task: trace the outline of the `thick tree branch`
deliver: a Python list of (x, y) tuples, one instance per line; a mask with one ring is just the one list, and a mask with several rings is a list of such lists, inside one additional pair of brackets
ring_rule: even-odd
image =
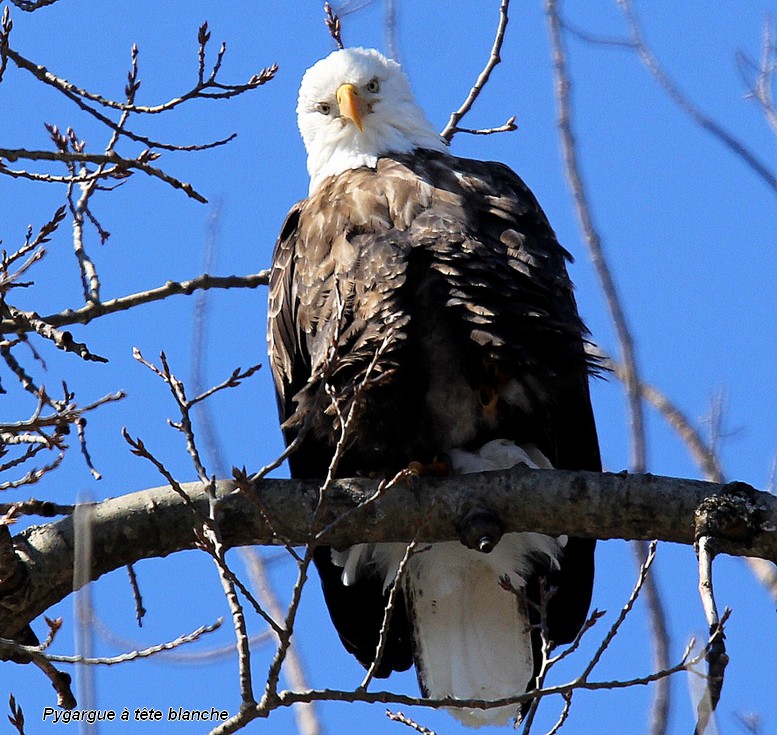
[[(457, 539), (457, 523), (475, 508), (487, 508), (502, 520), (505, 531), (533, 531), (593, 538), (656, 539), (692, 545), (694, 541), (694, 515), (703, 500), (719, 496), (724, 499), (717, 517), (716, 535), (721, 553), (755, 556), (777, 562), (777, 497), (740, 483), (718, 484), (659, 476), (519, 469), (416, 482), (413, 486), (398, 482), (389, 492), (376, 494), (376, 480), (339, 480), (332, 483), (323, 509), (317, 510), (320, 486), (316, 481), (264, 480), (253, 485), (254, 497), (248, 497), (227, 480), (218, 483), (220, 526), (225, 548), (249, 544), (303, 544), (312, 540), (307, 531), (314, 519), (326, 532), (318, 541), (342, 548), (357, 542), (408, 541), (415, 537), (421, 519), (425, 525), (420, 542)], [(91, 579), (144, 558), (160, 557), (195, 546), (195, 516), (190, 506), (176, 492), (165, 486), (95, 503)], [(29, 528), (13, 538), (14, 554), (0, 558), (0, 637), (12, 637), (27, 624), (73, 590), (74, 524), (71, 516), (53, 523)], [(207, 492), (199, 482), (182, 485), (195, 505), (207, 513)], [(0, 526), (0, 533), (8, 534), (7, 526)], [(274, 535), (271, 525), (286, 538)]]

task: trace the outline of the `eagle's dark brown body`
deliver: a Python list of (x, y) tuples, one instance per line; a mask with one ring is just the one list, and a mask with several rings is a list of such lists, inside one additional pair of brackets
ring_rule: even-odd
[[(535, 445), (556, 468), (599, 470), (600, 460), (588, 389), (589, 364), (584, 351), (585, 329), (578, 314), (566, 268), (567, 253), (560, 245), (532, 193), (507, 166), (452, 157), (442, 152), (419, 150), (413, 153), (380, 158), (376, 169), (359, 168), (325, 180), (310, 197), (292, 208), (276, 246), (270, 285), (269, 348), (286, 438), (290, 442), (307, 420), (309, 424), (299, 449), (289, 459), (293, 476), (324, 478), (342, 429), (338, 417), (347, 416), (355, 395), (358, 402), (337, 475), (391, 475), (414, 461), (428, 463), (439, 454), (459, 448), (475, 452), (491, 439), (506, 439), (520, 446)], [(345, 646), (366, 666), (374, 656), (385, 603), (384, 580), (367, 575), (346, 588), (327, 548), (316, 551), (316, 559), (330, 611)], [(550, 633), (557, 643), (570, 640), (581, 626), (590, 604), (594, 543), (571, 538), (550, 581), (558, 590), (549, 607)], [(412, 616), (399, 601), (379, 676), (413, 663)], [(539, 575), (550, 571), (540, 563), (526, 585), (531, 597), (537, 594)], [(339, 411), (332, 410), (332, 394), (338, 397)]]

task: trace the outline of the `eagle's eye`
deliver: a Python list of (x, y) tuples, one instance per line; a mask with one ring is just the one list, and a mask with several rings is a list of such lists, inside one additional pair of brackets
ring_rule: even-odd
[(320, 113), (327, 116), (331, 113), (331, 105), (325, 102), (321, 102), (316, 105), (315, 109)]
[(370, 80), (366, 86), (367, 90), (371, 93), (377, 93), (381, 87), (377, 78), (372, 78), (374, 79)]

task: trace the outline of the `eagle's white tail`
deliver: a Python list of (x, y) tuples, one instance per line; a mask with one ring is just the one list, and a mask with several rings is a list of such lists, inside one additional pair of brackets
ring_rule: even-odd
[[(533, 674), (533, 661), (525, 601), (499, 584), (499, 576), (515, 568), (514, 560), (504, 558), (500, 569), (491, 563), (494, 556), (505, 557), (507, 549), (523, 546), (519, 534), (508, 534), (489, 555), (467, 549), (458, 542), (436, 544), (415, 559), (405, 584), (412, 622), (417, 673), (424, 695), (431, 698), (448, 697), (493, 700), (514, 696), (525, 691)], [(516, 706), (487, 709), (451, 708), (453, 714), (470, 726), (507, 722), (516, 712)], [(513, 572), (511, 581), (522, 585), (524, 581)]]
[[(420, 684), (426, 696), (492, 700), (511, 697), (526, 691), (534, 672), (529, 623), (525, 599), (521, 593), (528, 575), (539, 558), (544, 557), (554, 563), (560, 550), (559, 542), (547, 536), (531, 533), (511, 533), (505, 535), (492, 552), (487, 554), (469, 549), (457, 542), (436, 544), (415, 559), (405, 583), (414, 631), (416, 665)], [(461, 474), (507, 468), (520, 464), (551, 467), (546, 458), (533, 447), (520, 448), (510, 441), (496, 440), (483, 446), (477, 454), (456, 450), (450, 453), (454, 473)], [(516, 705), (489, 709), (451, 708), (452, 713), (468, 725), (503, 724), (516, 714)], [(499, 583), (504, 575), (510, 580), (511, 591)]]
[[(435, 543), (411, 557), (404, 581), (404, 586), (414, 639), (414, 654), (419, 683), (425, 696), (435, 698), (498, 700), (524, 693), (532, 679), (534, 667), (526, 602), (521, 592), (536, 562), (555, 565), (565, 540), (535, 533), (507, 533), (489, 554), (472, 550), (457, 542)], [(449, 452), (455, 474), (510, 468), (520, 463), (535, 467), (551, 467), (546, 458), (533, 447), (521, 448), (509, 441), (495, 440), (473, 453), (456, 450)], [(344, 584), (350, 584), (368, 569), (385, 575), (386, 587), (392, 584), (406, 545), (393, 543), (355, 546), (344, 552), (333, 552), (333, 560), (343, 568)], [(506, 723), (518, 710), (511, 705), (492, 709), (451, 708), (451, 713), (470, 726)], [(509, 578), (511, 590), (500, 584), (500, 577)]]

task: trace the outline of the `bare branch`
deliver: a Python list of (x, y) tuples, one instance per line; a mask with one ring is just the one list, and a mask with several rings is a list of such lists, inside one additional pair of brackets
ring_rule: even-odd
[(577, 156), (576, 143), (571, 120), (570, 81), (567, 70), (566, 57), (561, 31), (561, 24), (556, 0), (546, 0), (546, 12), (548, 16), (552, 45), (558, 113), (558, 124), (567, 176), (578, 217), (589, 251), (590, 258), (595, 267), (617, 335), (623, 363), (624, 379), (627, 394), (632, 442), (631, 470), (635, 472), (644, 472), (646, 468), (644, 437), (644, 418), (639, 392), (640, 379), (636, 360), (634, 342), (616, 285), (605, 256), (600, 234), (593, 221), (589, 197), (585, 188)]
[(366, 691), (382, 661), (388, 637), (391, 621), (396, 604), (397, 596), (403, 585), (407, 567), (412, 557), (418, 552), (416, 539), (408, 544), (392, 581), (379, 634), (379, 639), (374, 658), (367, 671), (362, 682), (358, 688), (359, 690)]
[(515, 116), (511, 116), (503, 125), (497, 127), (481, 129), (474, 129), (458, 127), (455, 128), (455, 132), (477, 135), (488, 135), (505, 132), (511, 132), (517, 130), (518, 126), (515, 122)]
[[(315, 512), (321, 482), (316, 481), (264, 479), (253, 486), (259, 503), (284, 520), (288, 543), (304, 546), (310, 539), (310, 528), (315, 517), (322, 528), (332, 523), (330, 533), (319, 542), (343, 548), (359, 543), (413, 540), (420, 520), (429, 517), (420, 541), (429, 542), (458, 539), (457, 522), (470, 506), (485, 503), (503, 522), (505, 532), (529, 530), (556, 536), (564, 533), (585, 538), (653, 538), (691, 545), (694, 541), (694, 514), (704, 499), (716, 497), (730, 506), (729, 523), (716, 533), (721, 553), (757, 556), (777, 562), (777, 510), (777, 498), (739, 483), (724, 485), (659, 476), (537, 470), (518, 467), (508, 471), (443, 478), (419, 478), (412, 488), (401, 482), (366, 505), (364, 501), (375, 494), (379, 482), (367, 480), (338, 480), (331, 483), (325, 509)], [(196, 539), (191, 529), (191, 509), (207, 515), (209, 501), (203, 484), (189, 483), (178, 486), (185, 499), (169, 486), (98, 502), (93, 529), (94, 546), (92, 579), (139, 559), (162, 556), (195, 546)], [(20, 588), (4, 593), (0, 582), (0, 635), (7, 637), (73, 591), (72, 553), (73, 521), (70, 517), (22, 532), (14, 538), (19, 564), (26, 568), (27, 582)], [(225, 548), (250, 544), (279, 544), (279, 540), (263, 514), (230, 481), (217, 482), (221, 534)], [(32, 556), (37, 560), (33, 566), (24, 561)]]
[[(241, 551), (254, 587), (263, 604), (274, 619), (280, 620), (285, 617), (279, 601), (273, 590), (269, 579), (267, 575), (265, 562), (256, 550), (251, 548), (246, 548)], [(287, 652), (285, 672), (290, 686), (295, 689), (306, 689), (308, 684), (301, 658), (293, 643)], [(299, 704), (297, 711), (297, 721), (300, 735), (319, 735), (321, 729), (314, 706), (310, 704)]]
[(9, 42), (10, 33), (13, 27), (13, 23), (10, 17), (9, 7), (7, 5), (3, 11), (2, 17), (0, 20), (0, 82), (2, 82), (3, 76), (7, 66)]
[(459, 131), (458, 124), (469, 111), (487, 83), (493, 70), (501, 61), (500, 55), (508, 20), (508, 10), (510, 0), (500, 0), (500, 16), (495, 38), (487, 62), (460, 108), (451, 114), (448, 122), (440, 134), (445, 141), (450, 142), (455, 134)]
[(136, 618), (139, 627), (142, 627), (143, 618), (146, 614), (147, 611), (143, 604), (142, 596), (133, 564), (128, 564), (127, 567), (128, 577), (133, 596), (135, 602)]
[[(725, 669), (729, 660), (726, 650), (725, 641), (714, 595), (712, 571), (712, 564), (715, 554), (715, 538), (705, 534), (711, 527), (710, 516), (715, 513), (715, 508), (707, 510), (704, 503), (697, 514), (697, 527), (701, 533), (696, 544), (699, 566), (699, 592), (711, 637), (706, 656), (708, 671), (706, 694), (701, 698), (697, 710), (697, 720), (695, 735), (703, 735), (720, 699), (724, 680)], [(727, 610), (724, 617), (728, 615)]]
[[(626, 317), (625, 310), (604, 252), (601, 236), (593, 221), (590, 202), (580, 169), (571, 118), (570, 84), (561, 29), (561, 23), (556, 0), (547, 0), (546, 7), (550, 27), (559, 121), (558, 122), (567, 176), (581, 227), (604, 295), (617, 337), (622, 360), (621, 377), (626, 393), (631, 439), (631, 472), (644, 472), (647, 468), (646, 443), (643, 407), (640, 388), (642, 384), (637, 363), (634, 338)], [(664, 607), (653, 576), (645, 580), (645, 590), (650, 618), (656, 668), (665, 669), (669, 663), (669, 642)], [(670, 705), (670, 692), (667, 680), (662, 680), (656, 689), (651, 717), (651, 734), (660, 735), (666, 732)], [(645, 543), (635, 543), (635, 554), (639, 557), (645, 556)]]
[[(541, 690), (532, 690), (523, 694), (497, 700), (461, 699), (452, 698), (424, 699), (386, 691), (379, 692), (347, 691), (329, 689), (300, 692), (284, 691), (279, 694), (279, 705), (288, 706), (297, 702), (332, 701), (404, 704), (432, 708), (467, 708), (488, 710), (494, 708), (520, 704), (536, 698), (557, 695), (564, 697), (577, 690), (586, 690), (590, 691), (623, 689), (652, 683), (680, 672), (692, 670), (705, 657), (712, 642), (712, 637), (699, 654), (691, 657), (691, 650), (695, 643), (692, 639), (677, 664), (665, 670), (626, 680), (591, 681), (581, 676), (563, 684), (547, 687)], [(721, 620), (721, 627), (727, 620), (728, 616), (724, 614)], [(715, 634), (720, 634), (723, 628), (718, 628)]]
[(151, 106), (134, 105), (134, 99), (130, 102), (118, 102), (87, 91), (53, 74), (46, 68), (27, 59), (13, 49), (7, 49), (6, 54), (19, 68), (27, 71), (40, 81), (53, 87), (83, 110), (117, 133), (151, 148), (179, 151), (189, 151), (204, 150), (226, 144), (235, 137), (234, 134), (222, 139), (201, 145), (175, 145), (162, 143), (120, 127), (104, 114), (84, 101), (85, 100), (104, 108), (143, 114), (157, 114), (168, 111), (192, 99), (228, 99), (259, 87), (273, 79), (277, 71), (277, 65), (272, 65), (251, 76), (247, 83), (239, 85), (226, 85), (216, 81), (216, 76), (220, 68), (221, 61), (225, 49), (223, 45), (209, 78), (182, 95), (159, 105)]
[(207, 203), (207, 199), (193, 188), (191, 184), (180, 181), (148, 163), (149, 156), (141, 155), (134, 159), (123, 158), (114, 153), (108, 155), (104, 154), (78, 153), (74, 152), (13, 149), (0, 149), (0, 174), (5, 173), (5, 168), (2, 164), (2, 158), (9, 161), (26, 160), (37, 160), (54, 161), (70, 163), (90, 163), (107, 165), (111, 166), (106, 173), (107, 177), (117, 172), (122, 172), (138, 170), (152, 177), (160, 179), (174, 188), (181, 190), (188, 196), (202, 203)]
[(436, 735), (435, 732), (419, 724), (410, 718), (406, 716), (401, 712), (397, 711), (396, 713), (386, 710), (386, 714), (389, 719), (393, 721), (399, 722), (408, 726), (422, 735)]
[[(190, 280), (181, 282), (169, 281), (163, 286), (146, 291), (97, 303), (90, 303), (78, 309), (68, 309), (59, 313), (39, 318), (45, 323), (55, 327), (77, 324), (86, 324), (99, 317), (132, 308), (138, 305), (162, 300), (172, 295), (190, 295), (198, 290), (240, 288), (256, 288), (268, 283), (269, 271), (265, 270), (255, 274), (244, 276), (227, 276), (223, 277), (204, 274)], [(6, 319), (0, 322), (0, 332), (16, 332), (20, 331), (12, 321)]]
[(223, 622), (220, 618), (215, 623), (202, 626), (190, 633), (182, 635), (171, 641), (111, 657), (86, 657), (77, 655), (71, 656), (45, 653), (35, 646), (23, 646), (7, 639), (0, 638), (0, 650), (4, 653), (23, 653), (35, 660), (40, 660), (51, 662), (95, 666), (99, 665), (110, 666), (121, 664), (138, 659), (151, 657), (163, 651), (171, 650), (187, 643), (194, 642), (203, 636), (220, 628)]
[(9, 708), (12, 714), (8, 716), (10, 723), (14, 726), (17, 731), (18, 735), (25, 735), (24, 730), (24, 715), (21, 706), (17, 705), (13, 694), (10, 694), (9, 699)]
[(325, 23), (329, 31), (330, 35), (335, 42), (339, 50), (344, 48), (341, 36), (341, 24), (339, 16), (334, 13), (329, 2), (325, 2), (324, 6), (325, 18)]
[(644, 65), (671, 99), (701, 128), (713, 136), (751, 168), (751, 170), (777, 194), (777, 179), (770, 167), (765, 164), (743, 143), (721, 125), (701, 111), (679, 88), (663, 69), (651, 50), (644, 41), (641, 28), (632, 4), (630, 0), (618, 0), (628, 24), (632, 43)]
[(10, 305), (5, 305), (4, 311), (8, 320), (14, 324), (17, 328), (9, 330), (21, 333), (33, 331), (53, 343), (58, 349), (76, 354), (83, 360), (103, 363), (108, 362), (107, 358), (91, 353), (86, 345), (75, 341), (69, 331), (61, 331), (34, 312), (30, 311), (25, 312)]

